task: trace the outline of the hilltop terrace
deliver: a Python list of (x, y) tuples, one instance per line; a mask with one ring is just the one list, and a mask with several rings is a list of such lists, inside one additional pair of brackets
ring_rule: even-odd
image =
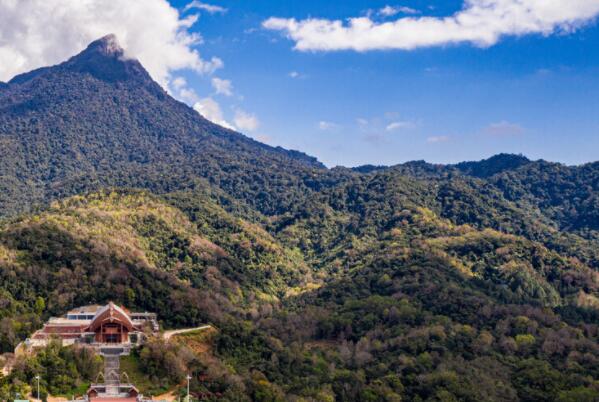
[(93, 305), (76, 308), (61, 317), (50, 318), (43, 328), (37, 331), (25, 342), (28, 347), (44, 347), (53, 339), (60, 339), (64, 345), (81, 344), (88, 344), (96, 347), (109, 349), (116, 347), (121, 347), (125, 350), (142, 343), (147, 333), (157, 333), (159, 329), (156, 314), (145, 312), (132, 312), (111, 302), (104, 306)]

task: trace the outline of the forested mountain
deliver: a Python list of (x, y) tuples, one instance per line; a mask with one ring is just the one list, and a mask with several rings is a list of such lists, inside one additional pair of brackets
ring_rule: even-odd
[(303, 154), (270, 147), (209, 122), (192, 109), (170, 97), (147, 73), (138, 61), (124, 59), (123, 52), (111, 35), (92, 44), (80, 54), (57, 66), (37, 70), (14, 77), (0, 93), (0, 145), (4, 153), (0, 163), (0, 209), (5, 215), (26, 210), (32, 205), (59, 197), (109, 185), (144, 187), (156, 192), (192, 187), (196, 177), (204, 177), (233, 193), (241, 193), (256, 201), (255, 205), (271, 213), (288, 205), (284, 199), (276, 199), (284, 191), (262, 192), (261, 182), (270, 187), (301, 188), (312, 170), (324, 168), (316, 160)]
[[(483, 161), (446, 165), (411, 162), (395, 166), (327, 169), (310, 156), (264, 145), (213, 124), (163, 91), (135, 60), (125, 60), (113, 37), (106, 37), (63, 64), (18, 76), (0, 90), (0, 140), (4, 153), (0, 162), (0, 206), (4, 219), (0, 226), (0, 349), (6, 353), (48, 318), (81, 304), (113, 300), (133, 308), (156, 311), (166, 327), (180, 327), (209, 322), (218, 327), (209, 348), (196, 356), (151, 345), (141, 353), (151, 384), (177, 384), (187, 369), (207, 379), (192, 390), (219, 400), (293, 401), (599, 401), (599, 164), (569, 166), (502, 154)], [(0, 399), (24, 387), (34, 367), (44, 366), (43, 359), (22, 362), (9, 377), (0, 380)], [(68, 390), (72, 382), (43, 384), (45, 390)], [(64, 359), (86, 360), (62, 351)]]

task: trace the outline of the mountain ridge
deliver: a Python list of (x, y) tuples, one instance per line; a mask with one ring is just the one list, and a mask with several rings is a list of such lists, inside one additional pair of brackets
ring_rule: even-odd
[[(210, 122), (186, 105), (170, 97), (158, 84), (151, 80), (139, 62), (130, 59), (122, 60), (121, 51), (104, 52), (110, 41), (105, 38), (91, 44), (85, 51), (61, 64), (16, 77), (0, 94), (0, 142), (11, 152), (0, 163), (0, 189), (4, 189), (5, 196), (0, 195), (0, 211), (27, 211), (32, 201), (43, 202), (56, 196), (74, 194), (85, 189), (92, 190), (111, 185), (140, 187), (160, 182), (151, 177), (167, 174), (174, 179), (153, 190), (164, 191), (195, 177), (214, 180), (216, 176), (226, 176), (226, 185), (233, 191), (235, 178), (230, 166), (255, 164), (256, 168), (265, 170), (263, 177), (275, 166), (278, 171), (324, 169), (324, 165), (301, 152), (272, 147)], [(20, 192), (29, 193), (26, 199), (17, 197)]]
[(17, 75), (8, 81), (8, 85), (13, 84), (20, 84), (58, 69), (63, 69), (78, 72), (86, 72), (92, 74), (98, 78), (110, 81), (114, 81), (137, 77), (141, 81), (147, 84), (153, 81), (145, 69), (137, 59), (125, 57), (125, 51), (118, 42), (117, 38), (114, 34), (110, 34), (92, 42), (83, 50), (78, 54), (59, 64), (52, 66), (43, 67)]
[(514, 170), (527, 164), (535, 162), (520, 154), (499, 153), (483, 159), (475, 161), (466, 161), (450, 164), (435, 163), (422, 160), (415, 160), (388, 166), (367, 164), (361, 166), (353, 167), (352, 170), (363, 173), (367, 173), (395, 168), (400, 169), (405, 168), (432, 172), (442, 170), (450, 170), (454, 169), (464, 174), (477, 177), (489, 177), (507, 170)]

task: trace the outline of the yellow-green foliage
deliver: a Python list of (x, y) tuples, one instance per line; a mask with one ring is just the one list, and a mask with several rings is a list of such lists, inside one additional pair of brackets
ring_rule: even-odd
[(7, 263), (13, 261), (15, 257), (15, 252), (11, 250), (0, 244), (0, 263)]
[(107, 193), (100, 192), (85, 197), (79, 196), (72, 197), (60, 202), (55, 202), (47, 213), (22, 221), (17, 227), (52, 225), (63, 230), (71, 235), (90, 242), (99, 250), (110, 251), (129, 261), (155, 268), (158, 263), (159, 256), (151, 249), (148, 237), (141, 233), (138, 226), (146, 220), (154, 220), (176, 235), (190, 240), (194, 235), (192, 226), (187, 218), (178, 210), (143, 193), (127, 194), (113, 192)]
[(479, 231), (469, 228), (464, 231), (456, 231), (450, 236), (446, 236), (429, 239), (426, 241), (430, 245), (445, 248), (454, 248), (481, 241), (500, 242), (511, 242), (522, 241), (525, 239), (519, 239), (515, 236), (502, 233), (492, 229), (486, 229)]
[(530, 347), (530, 346), (534, 345), (536, 340), (534, 336), (530, 334), (518, 334), (520, 335), (516, 335), (515, 340), (517, 345), (519, 349), (524, 348)]
[(277, 240), (259, 225), (238, 219), (235, 225), (238, 231), (231, 236), (231, 240), (247, 254), (250, 269), (263, 269), (266, 267), (286, 267), (286, 269), (297, 270), (302, 272), (309, 276), (310, 274), (309, 270), (303, 259), (302, 255), (289, 249), (283, 248)]

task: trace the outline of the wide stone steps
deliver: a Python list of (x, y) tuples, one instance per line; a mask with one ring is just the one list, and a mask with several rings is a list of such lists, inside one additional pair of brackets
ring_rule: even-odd
[(115, 394), (118, 393), (118, 385), (120, 382), (120, 356), (116, 355), (104, 355), (104, 375), (105, 383), (107, 386), (107, 394), (112, 394), (108, 390), (114, 391)]

